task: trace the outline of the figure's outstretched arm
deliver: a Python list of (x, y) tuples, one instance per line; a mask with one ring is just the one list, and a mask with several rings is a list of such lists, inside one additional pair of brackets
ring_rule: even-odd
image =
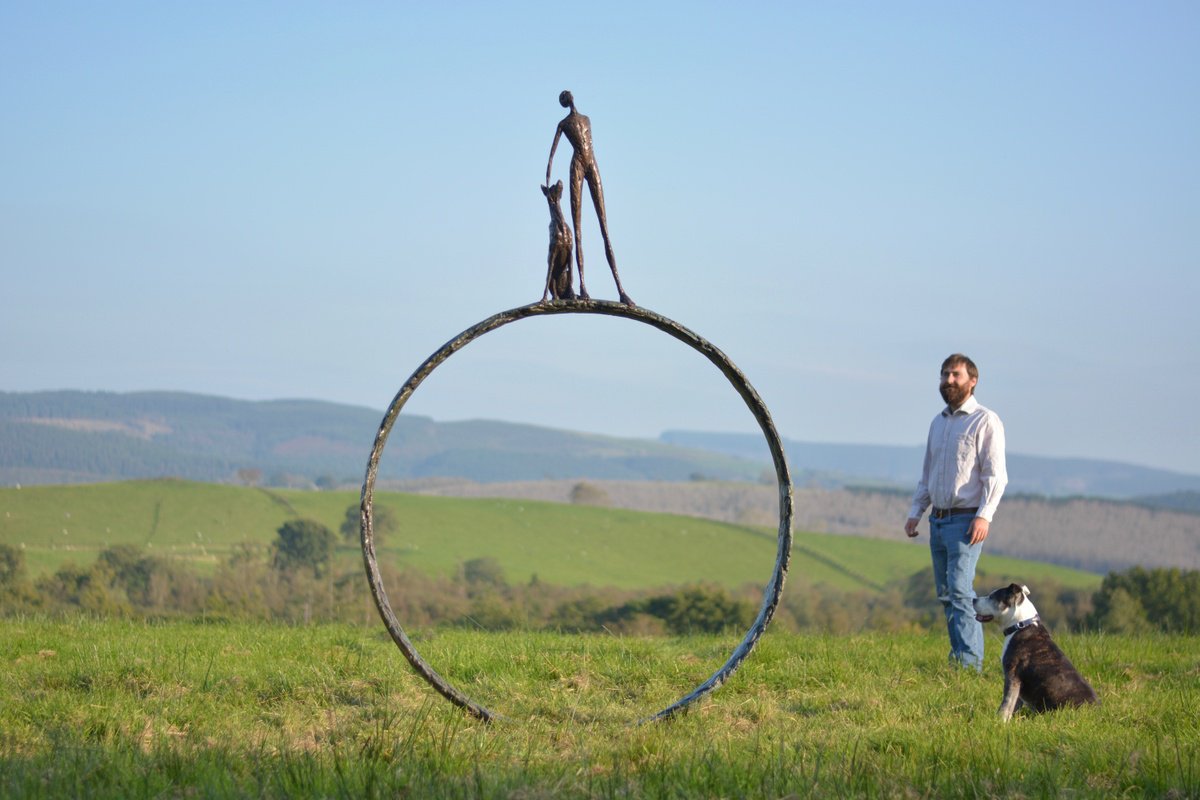
[(550, 178), (553, 159), (558, 144), (563, 131), (561, 123), (560, 123), (556, 130), (549, 156), (546, 173), (545, 185), (550, 186)]

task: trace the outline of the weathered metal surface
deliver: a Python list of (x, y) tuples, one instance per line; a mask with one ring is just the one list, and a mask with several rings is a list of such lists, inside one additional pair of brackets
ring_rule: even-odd
[(558, 300), (575, 298), (572, 283), (572, 268), (571, 264), (572, 238), (571, 232), (561, 212), (560, 201), (563, 187), (561, 181), (557, 181), (553, 186), (542, 186), (541, 190), (547, 200), (550, 216), (547, 276), (542, 301), (543, 303), (552, 298)]
[(792, 537), (793, 503), (792, 485), (782, 446), (767, 407), (739, 369), (722, 351), (689, 329), (668, 318), (639, 307), (622, 303), (576, 299), (527, 305), (498, 313), (458, 334), (422, 363), (399, 390), (382, 420), (367, 466), (360, 504), (361, 541), (364, 563), (374, 600), (389, 634), (415, 670), (444, 697), (481, 720), (490, 721), (498, 716), (453, 687), (419, 655), (390, 606), (376, 561), (373, 530), (373, 495), (379, 463), (389, 435), (402, 408), (425, 378), (455, 353), (482, 336), (501, 327), (529, 317), (562, 314), (597, 314), (626, 318), (658, 328), (697, 351), (718, 368), (743, 399), (760, 426), (772, 454), (779, 490), (779, 519), (776, 562), (758, 614), (740, 644), (714, 674), (680, 700), (642, 721), (669, 718), (721, 686), (745, 660), (768, 626), (781, 597), (789, 563)]

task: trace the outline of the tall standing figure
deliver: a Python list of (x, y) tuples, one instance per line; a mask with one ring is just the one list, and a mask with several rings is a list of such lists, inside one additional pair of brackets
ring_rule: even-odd
[(921, 476), (904, 526), (908, 537), (917, 537), (919, 520), (930, 505), (930, 550), (937, 596), (944, 608), (950, 643), (950, 660), (969, 668), (982, 669), (984, 636), (973, 605), (975, 568), (994, 515), (1007, 483), (1004, 428), (997, 414), (978, 403), (974, 395), (979, 373), (974, 361), (958, 352), (946, 358), (941, 367), (939, 392), (947, 405), (931, 422)]
[(597, 214), (605, 248), (606, 257), (615, 280), (621, 302), (631, 306), (636, 305), (623, 289), (618, 273), (607, 227), (602, 184), (593, 149), (590, 121), (588, 117), (579, 113), (575, 108), (572, 93), (564, 90), (559, 97), (560, 104), (571, 112), (558, 124), (551, 149), (546, 172), (546, 185), (549, 186), (553, 158), (561, 136), (565, 134), (574, 149), (570, 167), (570, 199), (573, 225), (575, 236), (575, 253), (580, 282), (580, 298), (590, 299), (584, 281), (584, 265), (580, 225), (581, 227), (582, 181), (587, 181), (594, 208)]

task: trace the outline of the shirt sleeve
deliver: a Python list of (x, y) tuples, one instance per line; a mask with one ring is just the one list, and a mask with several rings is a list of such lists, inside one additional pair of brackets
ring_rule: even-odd
[(920, 519), (931, 502), (931, 496), (928, 485), (930, 470), (930, 443), (933, 433), (933, 425), (931, 424), (930, 432), (927, 439), (921, 475), (915, 492), (912, 498), (908, 517), (912, 519)]
[(1006, 468), (1004, 428), (998, 416), (991, 412), (980, 432), (980, 442), (979, 461), (981, 492), (978, 517), (990, 522), (997, 508), (1008, 481)]

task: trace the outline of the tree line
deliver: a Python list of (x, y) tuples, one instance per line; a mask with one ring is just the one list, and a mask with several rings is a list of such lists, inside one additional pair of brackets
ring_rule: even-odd
[[(333, 556), (339, 535), (315, 520), (293, 519), (280, 526), (270, 547), (242, 546), (218, 565), (213, 575), (199, 575), (131, 544), (106, 548), (91, 566), (64, 565), (52, 574), (30, 579), (20, 550), (0, 543), (0, 614), (84, 614), (140, 618), (199, 617), (212, 620), (253, 618), (298, 624), (335, 621), (377, 624), (377, 614), (361, 569), (335, 572)], [(435, 576), (380, 564), (388, 600), (405, 627), (466, 626), (490, 630), (531, 629), (640, 635), (660, 635), (747, 630), (762, 603), (762, 587), (750, 585), (733, 590), (710, 583), (637, 590), (548, 584), (534, 576), (528, 581), (511, 583), (496, 560), (484, 557), (463, 561), (453, 575)], [(1098, 591), (1090, 592), (1041, 581), (1033, 596), (1042, 617), (1055, 629), (1122, 632), (1200, 633), (1200, 571), (1137, 567), (1107, 575)], [(844, 634), (870, 630), (899, 631), (939, 628), (944, 624), (941, 607), (935, 601), (931, 571), (925, 569), (876, 591), (839, 589), (791, 575), (773, 624), (787, 630)], [(358, 538), (358, 506), (350, 507), (340, 532), (346, 541)], [(385, 534), (396, 522), (380, 507), (375, 516), (376, 531)], [(1001, 582), (1001, 577), (979, 573), (981, 587)]]

